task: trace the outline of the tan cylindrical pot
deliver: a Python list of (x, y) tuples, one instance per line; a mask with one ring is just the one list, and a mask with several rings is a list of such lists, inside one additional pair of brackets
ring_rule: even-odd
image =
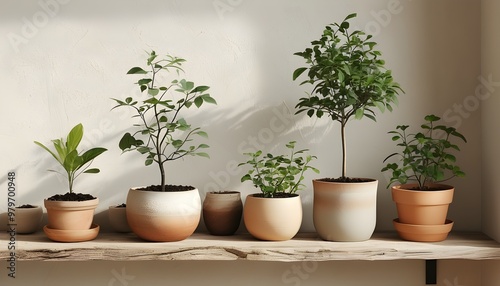
[(313, 180), (314, 195), (313, 212), (313, 220), (316, 231), (322, 239), (330, 241), (364, 241), (370, 239), (375, 229), (376, 221), (377, 187), (379, 181), (375, 180), (367, 182), (347, 183), (329, 182), (318, 180)]
[(296, 193), (293, 197), (277, 198), (267, 198), (255, 196), (255, 194), (251, 194), (246, 197), (243, 212), (244, 222), (247, 229), (251, 235), (258, 239), (273, 241), (282, 241), (291, 239), (296, 235), (300, 228), (302, 221), (302, 205), (300, 197)]
[(116, 232), (125, 233), (131, 232), (131, 230), (127, 220), (126, 211), (126, 207), (120, 206), (110, 206), (108, 210), (108, 216), (110, 223), (111, 226)]
[(165, 192), (143, 191), (132, 188), (129, 191), (127, 196), (126, 207), (127, 220), (130, 227), (135, 234), (144, 240), (162, 242), (178, 241), (183, 240), (190, 236), (195, 230), (199, 223), (201, 215), (201, 200), (197, 189), (187, 191), (171, 192)]
[(242, 215), (243, 206), (240, 192), (234, 191), (227, 191), (225, 192), (211, 192), (207, 193), (203, 203), (203, 214), (204, 222), (210, 234), (215, 235), (233, 235), (239, 227)]
[(397, 207), (399, 222), (404, 224), (425, 225), (432, 225), (445, 224), (446, 219), (449, 206), (453, 199), (454, 190), (453, 186), (438, 184), (431, 185), (441, 190), (425, 191), (414, 190), (417, 185), (415, 184), (396, 185), (392, 187), (392, 197)]
[(39, 230), (41, 223), (43, 215), (43, 210), (41, 206), (33, 206), (35, 207), (23, 208), (15, 208), (15, 212), (16, 232), (20, 234), (28, 234), (33, 233)]
[(44, 205), (47, 210), (48, 220), (48, 228), (52, 229), (67, 230), (83, 230), (90, 229), (93, 220), (94, 212), (99, 202), (99, 198), (94, 198), (96, 199), (84, 201), (56, 201), (44, 200)]

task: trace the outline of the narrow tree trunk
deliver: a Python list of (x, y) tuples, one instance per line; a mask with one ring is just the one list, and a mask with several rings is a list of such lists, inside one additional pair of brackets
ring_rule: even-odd
[(345, 127), (345, 123), (341, 123), (341, 131), (342, 149), (342, 177), (345, 178), (346, 178), (346, 146)]

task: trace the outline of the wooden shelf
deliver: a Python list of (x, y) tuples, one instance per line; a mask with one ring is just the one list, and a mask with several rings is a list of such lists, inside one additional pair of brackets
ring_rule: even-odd
[[(300, 233), (293, 240), (279, 242), (261, 241), (256, 240), (248, 234), (241, 234), (225, 237), (212, 236), (207, 234), (196, 233), (184, 241), (163, 243), (147, 242), (138, 238), (133, 234), (102, 233), (93, 241), (74, 243), (59, 243), (50, 241), (42, 232), (30, 235), (16, 235), (16, 255), (18, 261), (88, 261), (92, 260), (115, 261), (170, 260), (243, 260), (266, 261), (318, 261), (341, 260), (388, 260), (411, 259), (433, 260), (438, 259), (461, 259), (480, 260), (493, 259), (500, 260), (500, 244), (480, 233), (452, 233), (445, 242), (433, 243), (424, 243), (401, 241), (396, 233), (376, 233), (370, 240), (362, 242), (330, 242), (321, 240), (315, 233)], [(3, 233), (0, 236), (0, 260), (4, 261), (9, 257), (7, 234)]]

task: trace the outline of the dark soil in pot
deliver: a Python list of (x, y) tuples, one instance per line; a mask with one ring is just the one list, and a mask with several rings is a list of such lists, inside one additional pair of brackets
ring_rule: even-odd
[(287, 198), (294, 197), (298, 196), (298, 194), (284, 193), (276, 193), (272, 196), (274, 197), (265, 197), (263, 193), (259, 193), (251, 195), (255, 197), (268, 198)]
[(63, 194), (65, 195), (57, 194), (46, 199), (49, 201), (86, 201), (95, 199), (97, 198), (89, 194), (75, 193), (71, 193), (67, 192), (69, 193)]
[(374, 179), (364, 178), (358, 178), (344, 177), (341, 177), (337, 178), (325, 178), (319, 179), (319, 181), (328, 182), (347, 183), (362, 183), (375, 181)]
[[(173, 185), (166, 185), (165, 187), (165, 191), (168, 192), (177, 192), (194, 190), (195, 189), (193, 186)], [(136, 190), (147, 191), (162, 192), (161, 185), (152, 185), (138, 189)]]
[(24, 209), (35, 208), (37, 207), (29, 204), (25, 204), (23, 205), (15, 207), (17, 208)]

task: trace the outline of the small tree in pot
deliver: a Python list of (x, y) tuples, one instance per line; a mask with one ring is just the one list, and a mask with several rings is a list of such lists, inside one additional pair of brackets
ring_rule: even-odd
[[(124, 100), (112, 99), (118, 104), (113, 108), (124, 107), (132, 108), (135, 112), (134, 118), (139, 118), (139, 123), (133, 125), (138, 129), (133, 133), (125, 133), (119, 143), (120, 149), (125, 152), (134, 150), (146, 156), (145, 162), (146, 166), (156, 163), (160, 173), (160, 184), (136, 189), (131, 189), (127, 197), (127, 218), (131, 228), (136, 234), (146, 240), (161, 241), (170, 241), (181, 240), (192, 234), (199, 222), (201, 206), (198, 190), (191, 186), (182, 186), (166, 184), (165, 163), (183, 158), (187, 156), (195, 156), (210, 157), (203, 150), (210, 146), (203, 144), (192, 144), (193, 137), (207, 137), (207, 133), (203, 131), (198, 127), (192, 127), (183, 117), (184, 111), (193, 106), (199, 108), (205, 103), (217, 104), (207, 91), (209, 86), (196, 86), (193, 82), (180, 78), (169, 79), (169, 76), (181, 74), (184, 59), (168, 55), (158, 60), (157, 52), (151, 51), (146, 61), (146, 68), (138, 67), (131, 68), (127, 74), (142, 75), (137, 82), (141, 92), (147, 94), (147, 99), (138, 101), (130, 96)], [(168, 222), (174, 209), (187, 214), (190, 227), (185, 227), (183, 231), (169, 230)], [(151, 211), (144, 208), (148, 200), (161, 201), (165, 203), (146, 221), (139, 218), (145, 216), (144, 211)], [(185, 197), (186, 203), (174, 198), (160, 198), (165, 196)], [(164, 84), (159, 84), (159, 80), (164, 80)], [(165, 195), (160, 193), (171, 193)]]
[[(54, 151), (37, 141), (34, 142), (52, 155), (63, 168), (68, 182), (68, 192), (64, 194), (56, 194), (46, 199), (44, 203), (48, 213), (48, 224), (44, 229), (45, 233), (52, 239), (58, 241), (81, 241), (95, 238), (99, 230), (98, 226), (93, 227), (87, 233), (81, 231), (90, 229), (92, 223), (94, 211), (98, 204), (98, 198), (91, 195), (74, 192), (74, 182), (81, 174), (86, 173), (95, 174), (101, 171), (97, 168), (88, 168), (95, 158), (107, 150), (100, 147), (92, 148), (84, 152), (77, 151), (83, 137), (84, 129), (82, 124), (77, 124), (68, 134), (65, 142), (64, 138), (52, 140)], [(74, 236), (62, 231), (76, 231)], [(60, 173), (58, 171), (49, 170), (53, 172)]]
[[(347, 176), (347, 146), (345, 132), (347, 124), (352, 118), (361, 119), (365, 117), (375, 120), (375, 109), (392, 111), (392, 105), (397, 103), (398, 93), (402, 91), (398, 83), (394, 81), (390, 70), (386, 70), (384, 60), (382, 60), (380, 51), (375, 50), (376, 43), (372, 41), (372, 36), (358, 30), (350, 31), (349, 19), (354, 18), (357, 14), (349, 14), (340, 24), (336, 23), (328, 25), (319, 39), (311, 42), (313, 46), (295, 54), (305, 59), (308, 66), (296, 69), (293, 74), (293, 80), (297, 80), (304, 72), (308, 77), (300, 85), (310, 84), (314, 87), (308, 97), (301, 98), (296, 106), (298, 110), (296, 114), (306, 112), (309, 117), (315, 116), (319, 118), (329, 116), (331, 120), (339, 123), (342, 145), (342, 176), (336, 179), (326, 178), (315, 181), (315, 185), (329, 182), (377, 182), (373, 179), (351, 178)], [(315, 226), (323, 239), (349, 241), (365, 240), (371, 236), (372, 231), (363, 231), (359, 234), (343, 235), (340, 226), (333, 225), (336, 219), (329, 220), (328, 217), (337, 216), (326, 210), (315, 213)], [(374, 221), (369, 221), (367, 228), (374, 228)], [(321, 197), (321, 193), (315, 191), (315, 199)], [(374, 209), (373, 205), (370, 216), (375, 216)], [(361, 223), (357, 217), (352, 223)], [(370, 197), (375, 198), (372, 191)], [(351, 223), (343, 223), (343, 225), (350, 225)], [(377, 187), (375, 183), (375, 193)]]
[(398, 158), (397, 162), (388, 163), (381, 171), (390, 171), (392, 175), (387, 187), (397, 182), (401, 184), (392, 186), (392, 196), (396, 204), (399, 218), (394, 220), (394, 224), (400, 235), (404, 239), (420, 241), (437, 241), (444, 240), (454, 224), (446, 220), (447, 216), (448, 206), (452, 202), (454, 189), (451, 185), (440, 184), (454, 177), (462, 177), (466, 175), (456, 163), (456, 157), (450, 151), (461, 151), (457, 144), (451, 143), (452, 139), (457, 139), (466, 142), (465, 137), (454, 128), (439, 123), (440, 117), (428, 114), (425, 118), (425, 123), (421, 125), (423, 131), (415, 133), (407, 133), (408, 125), (398, 125), (395, 130), (389, 132), (394, 142), (398, 142), (397, 146), (402, 148), (401, 152), (392, 153), (383, 161), (385, 162), (392, 158)]
[(243, 212), (244, 221), (248, 231), (256, 238), (264, 240), (287, 240), (292, 238), (299, 230), (302, 220), (302, 209), (300, 197), (295, 193), (303, 188), (304, 173), (309, 169), (319, 174), (319, 170), (311, 166), (310, 162), (317, 157), (309, 155), (298, 157), (309, 150), (306, 149), (295, 151), (295, 140), (285, 145), (290, 151), (290, 156), (282, 155), (275, 156), (269, 153), (264, 156), (261, 150), (254, 153), (244, 153), (251, 158), (246, 162), (239, 164), (239, 166), (248, 165), (252, 167), (241, 179), (242, 182), (251, 180), (254, 186), (260, 189), (262, 193), (252, 194), (247, 196), (244, 207)]

